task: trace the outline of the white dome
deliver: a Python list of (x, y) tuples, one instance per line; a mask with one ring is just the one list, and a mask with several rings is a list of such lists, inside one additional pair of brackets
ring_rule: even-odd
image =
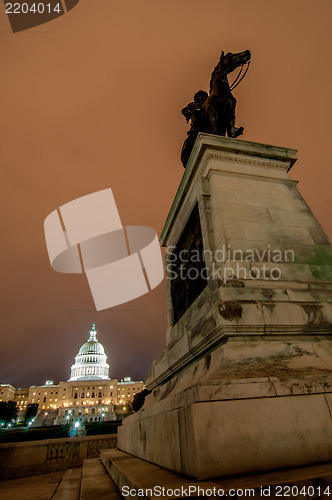
[(98, 341), (96, 337), (95, 322), (93, 324), (88, 341), (83, 344), (75, 358), (75, 363), (71, 368), (71, 376), (69, 381), (84, 380), (100, 380), (105, 379), (109, 380), (109, 366), (107, 363), (107, 358), (103, 346)]
[(83, 344), (79, 351), (78, 355), (97, 354), (105, 355), (105, 352), (103, 346), (96, 340), (94, 340), (90, 338), (88, 341)]

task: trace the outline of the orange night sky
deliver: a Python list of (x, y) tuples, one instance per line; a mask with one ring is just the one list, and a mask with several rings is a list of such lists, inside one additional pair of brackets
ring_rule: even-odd
[(180, 111), (200, 88), (208, 90), (210, 76), (222, 50), (236, 52), (248, 49), (252, 52), (252, 63), (245, 79), (234, 92), (237, 99), (237, 125), (246, 127), (243, 139), (299, 149), (298, 160), (290, 175), (299, 181), (299, 189), (328, 234), (332, 236), (330, 147), (332, 139), (331, 100), (331, 28), (332, 0), (226, 0), (81, 0), (76, 7), (58, 19), (36, 28), (13, 34), (1, 2), (0, 8), (1, 96), (1, 314), (0, 382), (22, 387), (42, 383), (47, 379), (66, 380), (78, 349), (87, 337), (93, 321), (109, 357), (111, 377), (142, 379), (165, 344), (166, 321), (165, 282), (147, 295), (121, 306), (96, 313), (85, 275), (56, 274), (50, 267), (44, 238), (43, 225), (45, 217), (57, 207), (80, 196), (111, 187), (124, 225), (148, 225), (160, 232), (183, 173), (179, 155), (188, 127)]

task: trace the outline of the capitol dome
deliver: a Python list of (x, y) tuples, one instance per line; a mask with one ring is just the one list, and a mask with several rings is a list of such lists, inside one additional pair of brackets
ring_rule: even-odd
[(86, 380), (109, 380), (109, 364), (107, 364), (107, 358), (103, 346), (98, 341), (96, 337), (95, 323), (93, 323), (89, 339), (81, 347), (75, 359), (75, 363), (71, 368), (71, 376), (69, 381)]

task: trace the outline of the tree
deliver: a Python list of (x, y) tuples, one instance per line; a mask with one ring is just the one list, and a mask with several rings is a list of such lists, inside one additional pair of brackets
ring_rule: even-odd
[(27, 405), (27, 409), (26, 410), (24, 420), (26, 426), (36, 415), (38, 410), (38, 404), (36, 403), (31, 403)]
[(13, 401), (9, 401), (7, 402), (0, 402), (0, 422), (6, 424), (11, 423), (12, 420), (16, 420), (17, 418), (18, 412), (17, 403)]

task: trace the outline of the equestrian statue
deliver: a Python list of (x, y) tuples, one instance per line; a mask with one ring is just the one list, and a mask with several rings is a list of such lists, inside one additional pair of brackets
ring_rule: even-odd
[[(243, 133), (243, 127), (235, 128), (235, 114), (236, 100), (231, 91), (240, 83), (248, 71), (251, 57), (251, 51), (247, 50), (239, 53), (227, 53), (226, 55), (222, 52), (220, 59), (211, 76), (209, 94), (202, 90), (198, 91), (194, 97), (194, 101), (189, 103), (181, 112), (190, 124), (190, 129), (187, 133), (188, 136), (183, 145), (181, 156), (181, 160), (185, 168), (198, 134), (200, 132), (224, 136), (235, 138)], [(228, 81), (228, 74), (232, 73), (237, 67), (242, 67), (234, 82), (230, 85)], [(247, 65), (246, 69), (241, 77), (244, 65)]]

